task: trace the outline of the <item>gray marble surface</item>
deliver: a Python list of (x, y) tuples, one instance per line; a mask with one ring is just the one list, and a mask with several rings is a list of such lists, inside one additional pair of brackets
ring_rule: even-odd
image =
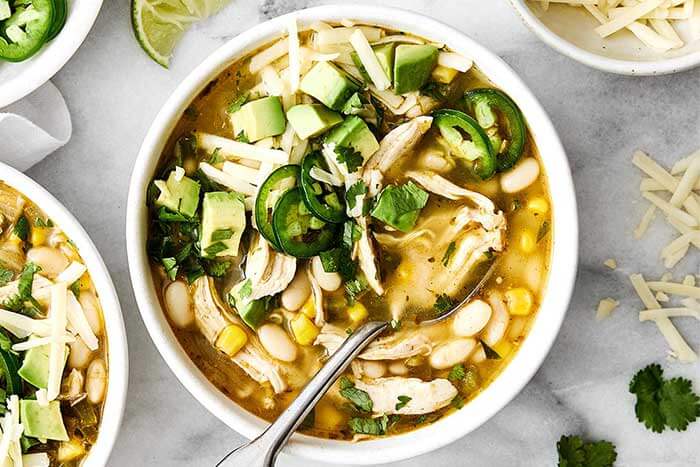
[[(700, 422), (684, 433), (651, 434), (635, 421), (627, 385), (632, 374), (647, 363), (662, 360), (667, 346), (653, 325), (638, 323), (635, 311), (640, 308), (625, 275), (639, 270), (652, 277), (664, 272), (656, 253), (673, 235), (659, 220), (641, 242), (632, 241), (631, 233), (646, 206), (637, 196), (639, 174), (629, 161), (633, 150), (641, 147), (668, 164), (700, 145), (700, 69), (666, 77), (632, 78), (610, 75), (589, 69), (550, 50), (531, 34), (504, 0), (374, 0), (370, 3), (400, 6), (431, 15), (462, 30), (500, 55), (517, 71), (545, 106), (559, 131), (569, 157), (575, 179), (581, 222), (579, 275), (573, 302), (557, 342), (538, 374), (519, 397), (482, 428), (451, 445), (430, 454), (397, 464), (404, 466), (439, 466), (484, 465), (498, 467), (555, 465), (555, 442), (564, 431), (615, 441), (620, 454), (618, 465), (639, 467), (700, 465)], [(125, 251), (124, 224), (128, 181), (140, 143), (154, 116), (173, 89), (205, 56), (230, 38), (264, 19), (318, 2), (302, 0), (236, 0), (218, 16), (193, 28), (179, 47), (169, 71), (158, 67), (141, 51), (131, 32), (128, 0), (107, 0), (94, 28), (79, 51), (53, 80), (65, 97), (72, 114), (74, 134), (70, 143), (28, 172), (74, 211), (101, 251), (119, 291), (129, 338), (130, 384), (124, 424), (109, 465), (208, 466), (243, 439), (204, 409), (178, 382), (158, 354), (141, 321), (130, 287)], [(622, 304), (612, 318), (598, 324), (593, 317), (597, 301), (606, 295), (618, 298)], [(689, 376), (700, 387), (699, 367), (664, 363), (668, 374)], [(696, 350), (700, 345), (700, 327), (697, 322), (679, 321), (679, 326)], [(676, 278), (686, 271), (700, 272), (697, 251), (676, 268)], [(613, 272), (601, 266), (606, 257), (616, 257), (621, 268)], [(279, 465), (317, 465), (283, 457)]]

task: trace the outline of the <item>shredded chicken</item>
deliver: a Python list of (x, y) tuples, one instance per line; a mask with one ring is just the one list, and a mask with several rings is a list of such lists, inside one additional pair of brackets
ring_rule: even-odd
[(257, 234), (251, 244), (246, 261), (245, 270), (246, 280), (251, 280), (252, 292), (249, 299), (253, 300), (274, 295), (284, 290), (293, 279), (296, 271), (296, 259), (291, 256), (272, 250), (268, 242), (261, 235)]
[(359, 261), (359, 266), (365, 276), (370, 287), (374, 290), (376, 294), (380, 296), (384, 294), (384, 289), (382, 285), (380, 276), (371, 232), (369, 231), (366, 218), (362, 217), (358, 219), (358, 224), (360, 228), (361, 235), (357, 243), (357, 254)]
[(311, 262), (308, 262), (306, 269), (306, 273), (311, 285), (312, 294), (314, 303), (314, 324), (320, 328), (325, 324), (325, 313), (323, 305), (323, 292), (312, 271)]
[[(440, 378), (427, 382), (417, 378), (393, 377), (387, 377), (366, 381), (359, 380), (355, 382), (356, 387), (367, 392), (372, 400), (373, 406), (372, 411), (376, 414), (390, 414), (415, 415), (431, 413), (448, 405), (459, 392), (448, 380)], [(397, 404), (399, 396), (404, 396), (410, 399), (405, 405), (397, 410)]]
[(228, 325), (235, 324), (244, 329), (249, 338), (246, 345), (230, 359), (235, 363), (253, 379), (259, 383), (270, 382), (276, 394), (286, 390), (287, 385), (282, 376), (280, 367), (273, 358), (269, 356), (260, 343), (256, 335), (236, 316), (226, 312), (217, 294), (213, 289), (213, 282), (211, 278), (201, 277), (194, 282), (194, 308), (196, 324), (204, 336), (214, 346), (218, 336)]
[[(389, 336), (376, 339), (357, 357), (364, 360), (397, 360), (409, 358), (418, 355), (427, 355), (431, 353), (433, 345), (429, 336), (419, 330), (413, 329), (411, 333), (402, 331), (394, 333)], [(315, 345), (321, 345), (326, 348), (329, 355), (334, 353), (342, 344), (348, 336), (343, 329), (327, 323), (321, 330), (320, 334), (316, 337)]]

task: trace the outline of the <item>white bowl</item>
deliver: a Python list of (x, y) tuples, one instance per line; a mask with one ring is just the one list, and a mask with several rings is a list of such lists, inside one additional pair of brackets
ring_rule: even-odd
[(97, 292), (103, 312), (108, 345), (107, 353), (108, 375), (108, 384), (102, 417), (97, 440), (82, 465), (86, 467), (102, 467), (106, 465), (121, 424), (127, 391), (128, 373), (127, 340), (118, 297), (106, 266), (92, 241), (79, 223), (67, 209), (46, 190), (30, 178), (4, 163), (0, 163), (0, 180), (14, 188), (35, 203), (66, 235), (76, 246), (87, 267)]
[(17, 101), (30, 93), (42, 85), (56, 74), (73, 55), (84, 40), (89, 32), (98, 14), (102, 4), (102, 0), (69, 0), (67, 18), (63, 30), (51, 41), (43, 46), (37, 54), (25, 61), (17, 63), (11, 63), (0, 60), (0, 109)]
[[(418, 455), (441, 447), (463, 436), (481, 425), (511, 400), (527, 383), (541, 364), (554, 341), (566, 312), (574, 282), (577, 262), (577, 213), (573, 186), (566, 156), (552, 124), (537, 100), (510, 68), (501, 59), (458, 31), (425, 16), (399, 9), (369, 6), (327, 5), (291, 13), (304, 24), (319, 20), (337, 21), (346, 18), (414, 33), (446, 44), (455, 51), (472, 58), (478, 67), (498, 86), (506, 91), (521, 107), (537, 142), (550, 180), (553, 206), (553, 258), (549, 275), (556, 279), (556, 287), (549, 287), (530, 333), (511, 363), (489, 387), (459, 411), (428, 426), (405, 434), (359, 443), (321, 439), (299, 434), (293, 436), (286, 450), (291, 454), (328, 463), (369, 464), (385, 463)], [(235, 60), (279, 36), (286, 27), (287, 15), (267, 21), (235, 37), (212, 54), (181, 83), (162, 108), (146, 136), (133, 170), (127, 206), (127, 250), (132, 283), (142, 317), (155, 344), (174, 373), (195, 398), (230, 427), (249, 438), (257, 436), (268, 423), (242, 409), (211, 384), (181, 348), (164, 315), (153, 285), (146, 248), (147, 224), (146, 190), (169, 134), (191, 100), (216, 76)]]
[(549, 10), (538, 15), (529, 5), (527, 0), (510, 0), (511, 4), (529, 28), (545, 43), (559, 52), (586, 65), (600, 70), (618, 74), (643, 76), (669, 74), (689, 69), (700, 65), (700, 41), (687, 43), (684, 47), (666, 52), (661, 52), (645, 46), (630, 31), (624, 30), (603, 40), (593, 29), (600, 24), (584, 9), (562, 5), (550, 4)]

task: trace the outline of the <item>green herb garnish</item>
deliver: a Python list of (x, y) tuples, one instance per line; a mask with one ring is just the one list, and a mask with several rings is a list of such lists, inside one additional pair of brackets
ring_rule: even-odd
[(355, 172), (362, 166), (364, 162), (364, 158), (360, 152), (356, 151), (352, 147), (340, 146), (336, 145), (334, 150), (336, 154), (336, 159), (338, 163), (342, 163), (346, 164), (347, 170), (351, 173)]
[(395, 410), (399, 410), (406, 406), (412, 399), (411, 397), (403, 395), (399, 395), (398, 397), (398, 401), (399, 401), (395, 406)]
[(375, 418), (366, 418), (354, 417), (349, 420), (348, 424), (353, 433), (359, 434), (378, 435), (382, 435), (386, 434), (389, 424), (389, 418), (386, 414), (381, 417)]
[(453, 240), (452, 242), (450, 242), (445, 252), (441, 261), (443, 265), (443, 266), (447, 267), (450, 261), (452, 256), (456, 250), (456, 244)]
[(230, 114), (234, 113), (240, 109), (246, 102), (250, 94), (246, 93), (236, 97), (236, 98), (231, 101), (227, 107), (226, 112)]
[(562, 436), (557, 443), (558, 459), (558, 467), (612, 467), (617, 457), (615, 446), (611, 443), (607, 441), (585, 442), (578, 436)]
[(367, 392), (356, 387), (355, 384), (346, 377), (341, 377), (339, 384), (340, 384), (340, 395), (350, 401), (358, 409), (363, 412), (371, 412), (373, 407), (373, 403)]
[(364, 182), (360, 180), (350, 186), (345, 195), (346, 202), (349, 208), (352, 209), (356, 206), (358, 196), (364, 195), (368, 192), (368, 188)]
[(29, 223), (27, 218), (23, 215), (18, 218), (18, 219), (14, 226), (13, 230), (13, 234), (17, 237), (23, 241), (27, 240), (29, 232)]
[(441, 294), (437, 296), (436, 301), (433, 307), (437, 314), (441, 314), (446, 312), (450, 310), (454, 305), (454, 300), (446, 294)]
[(422, 208), (427, 204), (429, 194), (410, 181), (405, 184), (400, 186), (390, 185), (384, 188), (379, 195), (375, 204), (371, 211), (371, 216), (403, 232), (408, 232), (414, 227)]
[(464, 380), (466, 374), (464, 366), (462, 364), (458, 364), (453, 366), (448, 375), (448, 380), (453, 383), (458, 382)]

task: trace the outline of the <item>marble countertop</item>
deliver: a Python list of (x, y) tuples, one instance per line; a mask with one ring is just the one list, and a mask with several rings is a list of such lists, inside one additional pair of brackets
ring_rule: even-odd
[[(665, 77), (633, 78), (611, 75), (589, 69), (547, 48), (528, 31), (505, 0), (371, 0), (375, 3), (398, 6), (425, 13), (460, 29), (504, 58), (533, 90), (553, 119), (568, 153), (576, 185), (581, 223), (579, 276), (572, 304), (560, 335), (544, 365), (519, 397), (479, 430), (434, 453), (396, 464), (402, 466), (486, 465), (476, 459), (487, 459), (489, 467), (556, 465), (555, 444), (561, 433), (580, 433), (594, 439), (605, 438), (618, 444), (618, 465), (640, 467), (663, 466), (682, 467), (700, 464), (700, 422), (684, 433), (651, 434), (635, 420), (627, 385), (633, 373), (646, 364), (664, 359), (666, 344), (653, 325), (638, 323), (635, 311), (640, 308), (625, 275), (640, 271), (654, 278), (664, 272), (657, 255), (661, 246), (672, 238), (672, 232), (657, 221), (642, 242), (633, 241), (631, 233), (646, 207), (636, 192), (640, 176), (629, 160), (633, 150), (641, 147), (668, 165), (700, 145), (700, 69)], [(129, 339), (130, 383), (125, 419), (109, 465), (211, 466), (230, 448), (244, 441), (199, 404), (177, 381), (156, 350), (141, 321), (131, 289), (125, 253), (124, 226), (128, 181), (139, 146), (154, 116), (173, 89), (205, 56), (230, 38), (264, 19), (321, 2), (302, 0), (236, 0), (218, 16), (193, 27), (177, 50), (170, 71), (160, 68), (141, 51), (131, 32), (129, 0), (106, 1), (94, 28), (74, 58), (52, 79), (64, 96), (72, 114), (74, 133), (70, 143), (27, 172), (54, 194), (78, 217), (101, 251), (119, 291)], [(616, 297), (622, 304), (610, 319), (597, 323), (593, 312), (600, 297)], [(687, 366), (664, 362), (667, 374), (688, 376), (700, 387), (699, 365)], [(700, 345), (700, 327), (696, 321), (678, 321), (681, 330), (696, 350)], [(685, 272), (699, 273), (700, 256), (695, 252), (676, 268), (677, 279)], [(316, 466), (309, 462), (282, 457), (278, 466)], [(601, 263), (613, 256), (621, 266), (615, 271), (607, 270)]]

